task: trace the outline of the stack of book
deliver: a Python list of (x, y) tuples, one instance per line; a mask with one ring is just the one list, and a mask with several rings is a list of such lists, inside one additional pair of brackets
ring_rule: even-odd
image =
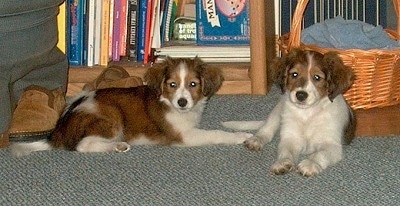
[[(172, 0), (66, 0), (66, 38), (67, 54), (70, 65), (89, 66), (101, 65), (106, 67), (110, 61), (118, 61), (123, 60), (147, 63), (151, 61), (162, 61), (166, 56), (177, 57), (191, 57), (198, 56), (209, 62), (250, 62), (249, 37), (249, 20), (248, 1), (240, 1), (234, 4), (216, 0), (202, 1)], [(174, 24), (185, 13), (179, 13), (182, 8), (189, 8), (196, 15), (189, 17), (194, 19), (194, 30), (183, 40), (176, 36), (180, 27)], [(177, 46), (172, 45), (175, 40), (186, 42)], [(184, 4), (189, 2), (193, 4), (190, 6)]]

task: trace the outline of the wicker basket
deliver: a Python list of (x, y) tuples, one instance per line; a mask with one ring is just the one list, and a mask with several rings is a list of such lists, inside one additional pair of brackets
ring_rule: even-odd
[[(350, 89), (344, 95), (350, 106), (354, 109), (365, 109), (395, 105), (400, 103), (400, 48), (387, 50), (377, 49), (366, 50), (354, 49), (344, 50), (333, 48), (323, 48), (316, 45), (307, 45), (300, 43), (301, 35), (301, 24), (303, 20), (303, 16), (308, 0), (299, 0), (293, 16), (292, 23), (291, 32), (278, 38), (278, 44), (280, 49), (283, 53), (287, 53), (291, 48), (298, 47), (303, 49), (316, 51), (322, 53), (333, 51), (337, 52), (345, 64), (352, 67), (356, 76), (356, 80)], [(392, 39), (400, 40), (400, 37), (399, 0), (392, 0), (395, 5), (398, 21), (398, 32), (391, 30), (385, 30)]]

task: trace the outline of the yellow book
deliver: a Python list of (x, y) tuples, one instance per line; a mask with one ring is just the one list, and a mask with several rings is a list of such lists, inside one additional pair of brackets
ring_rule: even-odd
[(110, 54), (109, 56), (110, 50), (110, 25), (111, 27), (110, 17), (111, 13), (110, 13), (112, 5), (111, 0), (102, 0), (103, 4), (101, 8), (102, 9), (101, 14), (101, 29), (100, 40), (100, 65), (103, 66), (107, 66), (109, 61), (110, 61)]
[(110, 51), (109, 46), (110, 32), (110, 18), (111, 12), (110, 14), (111, 7), (112, 5), (110, 0), (103, 0), (102, 10), (101, 25), (101, 29), (100, 50), (100, 65), (103, 66), (107, 66), (109, 62), (110, 58), (109, 51)]
[(62, 52), (66, 53), (66, 4), (65, 2), (59, 6), (59, 13), (57, 17), (58, 35), (58, 41), (57, 46)]

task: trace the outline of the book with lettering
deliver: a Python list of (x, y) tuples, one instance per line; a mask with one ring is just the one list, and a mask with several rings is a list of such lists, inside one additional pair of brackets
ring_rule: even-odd
[(100, 65), (100, 61), (101, 43), (101, 36), (102, 18), (102, 11), (103, 13), (102, 7), (104, 3), (104, 1), (102, 0), (95, 0), (96, 4), (95, 5), (95, 18), (94, 37), (95, 37), (94, 44), (94, 65)]
[(127, 38), (126, 55), (129, 61), (137, 61), (137, 48), (138, 48), (137, 44), (138, 40), (137, 37), (138, 29), (138, 25), (139, 9), (138, 0), (129, 0), (128, 3), (128, 16), (127, 27), (128, 25), (127, 34)]
[(87, 53), (87, 57), (86, 65), (89, 66), (94, 66), (94, 50), (95, 36), (94, 32), (95, 28), (95, 0), (87, 0), (87, 20), (86, 24), (87, 32), (87, 39), (86, 43)]
[(236, 1), (214, 0), (200, 0), (196, 2), (197, 43), (198, 45), (224, 45), (228, 44), (247, 45), (250, 43), (250, 27), (249, 0)]
[(120, 20), (120, 38), (119, 55), (122, 56), (126, 56), (126, 51), (127, 33), (127, 17), (128, 0), (123, 0), (121, 1)]
[(108, 62), (110, 61), (109, 51), (110, 27), (110, 12), (111, 0), (103, 0), (102, 9), (101, 27), (100, 52), (100, 63), (98, 63), (102, 66), (108, 66)]
[(141, 0), (139, 1), (139, 5), (138, 32), (138, 49), (137, 47), (138, 53), (137, 51), (138, 57), (138, 61), (141, 61), (141, 63), (144, 59), (145, 46), (146, 28), (146, 18), (147, 14), (148, 2), (147, 0)]
[(70, 65), (83, 65), (84, 61), (85, 34), (84, 29), (85, 16), (86, 4), (86, 0), (66, 0), (67, 18), (67, 54)]
[(120, 61), (120, 31), (121, 11), (121, 1), (123, 0), (114, 0), (113, 17), (113, 23), (112, 42), (112, 60), (115, 61)]
[(145, 63), (145, 64), (149, 62), (149, 57), (151, 50), (151, 40), (150, 42), (151, 36), (152, 20), (153, 12), (153, 8), (154, 0), (148, 0), (147, 6), (146, 17), (145, 21), (146, 21), (145, 35), (144, 38), (145, 38), (144, 53), (143, 63)]

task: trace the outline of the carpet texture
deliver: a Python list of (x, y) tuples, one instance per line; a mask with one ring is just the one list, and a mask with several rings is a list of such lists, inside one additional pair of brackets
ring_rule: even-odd
[[(351, 145), (344, 147), (344, 160), (322, 172), (319, 176), (307, 178), (293, 172), (282, 176), (276, 176), (269, 173), (269, 167), (276, 158), (277, 137), (259, 152), (251, 152), (241, 145), (231, 146), (213, 146), (189, 148), (176, 148), (157, 146), (135, 146), (128, 153), (114, 154), (99, 153), (95, 154), (80, 154), (76, 152), (60, 151), (37, 152), (21, 158), (11, 156), (8, 149), (0, 149), (0, 205), (208, 205), (378, 205), (400, 205), (400, 137), (365, 137), (356, 139)], [(230, 95), (217, 95), (211, 99), (205, 111), (201, 127), (207, 129), (222, 129), (219, 121), (236, 120), (261, 120), (265, 118), (280, 97), (275, 89), (266, 96)]]

